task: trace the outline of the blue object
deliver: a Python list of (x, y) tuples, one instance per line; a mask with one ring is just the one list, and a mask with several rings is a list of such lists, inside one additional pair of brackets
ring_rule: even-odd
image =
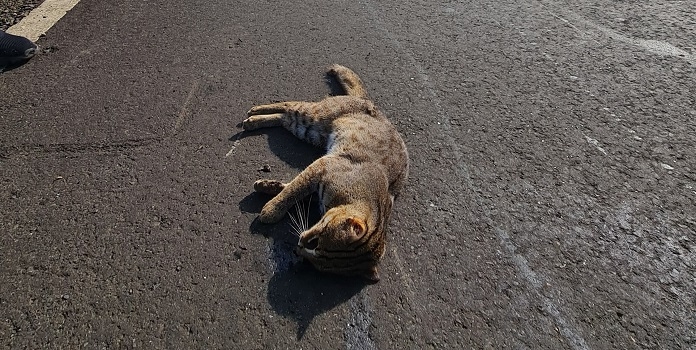
[(38, 46), (25, 37), (9, 34), (3, 31), (0, 31), (0, 72), (6, 67), (20, 64), (34, 56), (37, 50)]

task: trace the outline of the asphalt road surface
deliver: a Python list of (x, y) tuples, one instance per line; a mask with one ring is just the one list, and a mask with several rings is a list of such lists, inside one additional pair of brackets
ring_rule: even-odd
[[(0, 74), (0, 340), (2, 348), (333, 349), (474, 348), (503, 349), (692, 349), (696, 347), (696, 5), (691, 1), (530, 0), (514, 1), (334, 1), (196, 1), (83, 0), (39, 41), (43, 52), (22, 67)], [(393, 213), (388, 247), (378, 284), (324, 275), (295, 260), (289, 222), (267, 226), (254, 221), (266, 198), (252, 193), (252, 183), (258, 178), (290, 179), (320, 153), (280, 129), (244, 134), (237, 125), (252, 105), (281, 100), (316, 100), (332, 92), (323, 72), (331, 62), (350, 66), (362, 76), (371, 94), (405, 138), (411, 154), (411, 178)]]
[(7, 28), (15, 24), (29, 13), (34, 8), (40, 4), (44, 0), (0, 0), (0, 30), (6, 31)]

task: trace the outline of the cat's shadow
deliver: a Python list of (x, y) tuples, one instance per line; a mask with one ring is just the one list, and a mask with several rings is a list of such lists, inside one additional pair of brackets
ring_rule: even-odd
[[(269, 148), (274, 155), (293, 168), (301, 170), (305, 168), (315, 160), (322, 156), (321, 150), (315, 147), (297, 139), (288, 131), (281, 127), (274, 127), (270, 128), (266, 128), (250, 131), (241, 131), (229, 137), (229, 141), (236, 142), (245, 138), (263, 135), (267, 136)], [(272, 177), (272, 174), (261, 174), (259, 178), (266, 176)], [(287, 182), (292, 179), (276, 179)], [(237, 127), (242, 127), (240, 122)]]
[(293, 319), (297, 324), (297, 339), (301, 340), (314, 318), (346, 302), (361, 291), (365, 284), (364, 279), (332, 275), (319, 272), (306, 263), (292, 265), (288, 270), (276, 272), (269, 282), (267, 297), (274, 311), (283, 316)]
[[(251, 224), (249, 230), (252, 234), (260, 234), (271, 239), (268, 258), (274, 269), (274, 274), (269, 282), (267, 296), (270, 305), (276, 313), (295, 321), (298, 325), (297, 340), (303, 337), (314, 318), (344, 303), (361, 291), (368, 284), (364, 278), (339, 276), (319, 272), (306, 262), (302, 262), (293, 252), (299, 238), (292, 233), (291, 220), (286, 216), (281, 222), (271, 225), (262, 224), (256, 219)], [(291, 133), (280, 127), (250, 131), (243, 131), (230, 137), (230, 141), (236, 141), (244, 138), (266, 134), (270, 150), (279, 158), (292, 167), (302, 170), (322, 155), (322, 151), (294, 137)], [(267, 195), (252, 192), (239, 202), (239, 209), (244, 212), (259, 213), (264, 204), (271, 198)], [(299, 205), (305, 209), (309, 208), (308, 220), (310, 225), (318, 221), (320, 216), (316, 202), (306, 201)], [(332, 95), (343, 94), (342, 88), (327, 76), (327, 81)], [(277, 179), (283, 181), (288, 181), (291, 179)]]
[[(304, 262), (292, 252), (297, 244), (297, 236), (292, 233), (291, 221), (287, 216), (280, 223), (269, 225), (260, 223), (257, 218), (253, 221), (249, 229), (252, 234), (259, 234), (271, 239), (268, 258), (275, 271), (269, 282), (267, 292), (267, 299), (274, 312), (284, 317), (292, 319), (297, 325), (297, 340), (301, 340), (314, 319), (318, 316), (344, 303), (360, 292), (367, 284), (365, 279), (358, 277), (347, 277), (318, 272), (308, 262)], [(247, 212), (258, 213), (269, 198), (267, 194), (251, 193), (240, 202), (240, 210)], [(310, 209), (309, 220), (310, 224), (317, 221), (319, 214), (315, 203), (310, 203), (315, 207)], [(310, 205), (309, 200), (299, 206), (305, 208)]]

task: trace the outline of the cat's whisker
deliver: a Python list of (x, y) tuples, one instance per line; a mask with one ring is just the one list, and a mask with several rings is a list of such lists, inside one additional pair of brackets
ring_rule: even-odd
[(300, 201), (301, 204), (296, 207), (299, 220), (300, 227), (302, 231), (305, 231), (307, 228), (305, 223), (304, 210), (304, 201)]
[(291, 233), (294, 235), (299, 237), (300, 233), (298, 232), (300, 232), (298, 228), (295, 224), (291, 224)]
[(302, 221), (301, 214), (298, 208), (298, 204), (296, 200), (295, 210), (298, 216), (297, 219), (294, 214), (293, 216), (290, 212), (290, 217), (292, 222), (291, 225), (293, 229), (293, 234), (294, 234), (299, 237), (300, 235), (304, 230), (302, 230)]
[[(291, 224), (291, 232), (293, 235), (297, 235), (298, 228), (297, 228), (296, 224), (292, 223)], [(292, 215), (292, 213), (290, 216), (293, 220), (294, 222), (294, 219)]]
[(310, 195), (309, 200), (307, 203), (306, 214), (304, 218), (304, 225), (303, 229), (306, 230), (309, 228), (309, 216), (311, 203), (312, 195)]
[(291, 233), (292, 231), (293, 235), (299, 236), (299, 229), (295, 224), (291, 224), (291, 229), (292, 227)]

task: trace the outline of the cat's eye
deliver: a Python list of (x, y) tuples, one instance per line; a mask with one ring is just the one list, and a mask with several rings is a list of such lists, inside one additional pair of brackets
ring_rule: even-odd
[(318, 239), (319, 238), (315, 237), (311, 239), (304, 245), (304, 249), (305, 248), (309, 250), (313, 250), (317, 248), (318, 246)]

